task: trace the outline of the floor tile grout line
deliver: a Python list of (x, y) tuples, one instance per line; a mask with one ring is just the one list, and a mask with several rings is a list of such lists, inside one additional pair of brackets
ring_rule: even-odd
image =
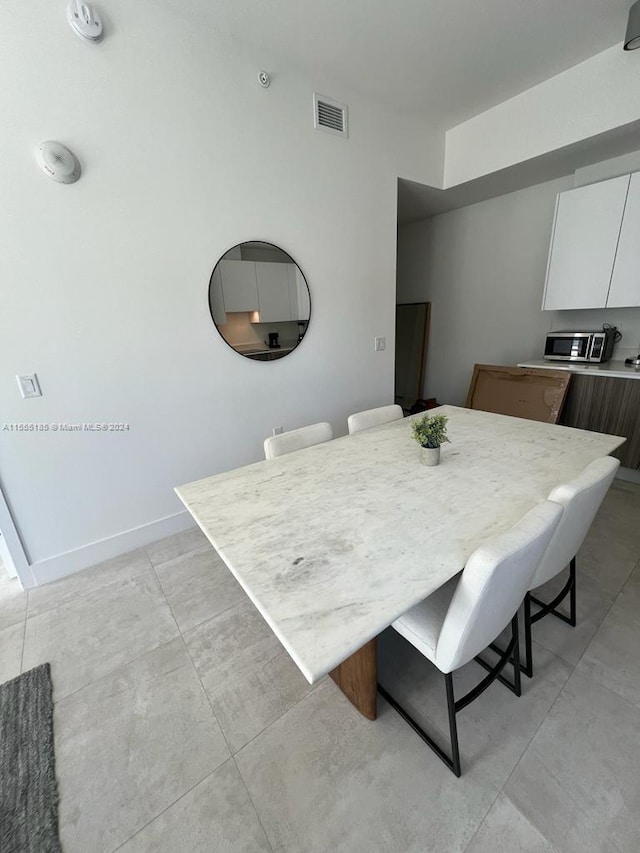
[[(582, 660), (593, 640), (611, 611), (618, 597), (622, 592), (622, 588), (607, 611), (602, 621), (576, 664), (572, 664), (563, 658), (568, 665), (572, 667), (571, 672), (534, 733), (528, 743), (520, 758), (507, 778), (501, 786), (501, 790), (506, 796), (505, 787), (515, 773), (534, 739), (551, 714), (555, 706), (563, 695), (570, 679), (576, 673), (578, 666)], [(600, 682), (595, 678), (587, 673), (580, 673), (611, 692), (618, 697), (623, 699), (635, 708), (640, 707)], [(640, 559), (636, 565), (640, 565)]]
[[(601, 629), (616, 603), (622, 594), (624, 587), (628, 581), (628, 577), (619, 592), (614, 598), (610, 606), (607, 610), (603, 618), (597, 627), (594, 633), (587, 644), (574, 667), (574, 669), (578, 667), (592, 643)], [(629, 576), (630, 577), (632, 572), (635, 570), (635, 566)]]
[[(130, 563), (134, 563), (136, 558), (131, 556), (137, 554), (144, 557), (149, 564), (145, 569), (153, 566), (144, 546), (140, 546), (132, 551), (125, 551), (124, 554), (118, 554), (114, 557), (110, 557), (95, 564), (71, 573), (35, 586), (31, 590), (32, 593), (43, 589), (47, 589), (55, 584), (61, 583), (93, 573), (102, 566), (103, 567), (109, 563), (116, 563), (119, 559), (123, 561), (123, 569)], [(74, 594), (73, 600), (90, 592), (96, 592), (113, 583), (122, 582), (122, 578), (114, 578), (114, 580), (99, 585), (92, 590), (82, 591)], [(59, 607), (69, 603), (68, 601), (55, 604), (41, 612), (46, 613), (50, 610), (55, 610)], [(40, 613), (30, 615), (40, 616)], [(124, 562), (126, 557), (129, 562)]]
[[(223, 727), (220, 722), (216, 713), (211, 697), (206, 689), (186, 641), (183, 633), (179, 625), (164, 589), (162, 589), (165, 600), (178, 629), (181, 640), (186, 653), (191, 663), (193, 670), (212, 713), (224, 741), (229, 754), (227, 761), (232, 761), (242, 785), (246, 793), (268, 845), (270, 849), (273, 853), (273, 847), (270, 839), (257, 808), (249, 791), (243, 776), (235, 760), (235, 756)], [(157, 578), (156, 568), (152, 563), (152, 569)], [(193, 626), (187, 630), (192, 630), (199, 626)], [(206, 619), (198, 625), (200, 625), (210, 620)], [(226, 608), (224, 612), (231, 608)], [(117, 853), (117, 851), (112, 851), (112, 853)], [(209, 619), (217, 618), (214, 616)], [(232, 607), (239, 603), (235, 603)], [(161, 585), (158, 577), (158, 582)]]
[[(186, 634), (199, 628), (207, 622), (217, 618), (222, 615), (228, 613), (228, 611), (236, 607), (243, 606), (246, 602), (241, 599), (229, 605), (222, 610), (208, 617), (194, 625), (184, 629), (183, 631), (178, 624), (179, 631), (183, 636)], [(243, 591), (247, 602), (250, 600)], [(169, 604), (168, 599), (167, 602)]]
[[(112, 849), (111, 853), (116, 853), (135, 836), (141, 832), (163, 814), (229, 761), (234, 759), (223, 731), (212, 707), (207, 693), (198, 674), (173, 611), (158, 577), (153, 564), (148, 557), (151, 572), (161, 595), (164, 599), (178, 632), (176, 636), (158, 645), (152, 649), (124, 663), (97, 679), (90, 684), (95, 684), (103, 678), (134, 662), (150, 653), (171, 643), (180, 638), (189, 660), (194, 670), (223, 738), (229, 754), (227, 758), (210, 771), (187, 790), (155, 815), (141, 827), (116, 847)], [(66, 699), (90, 685), (85, 685), (62, 699)], [(255, 811), (261, 826), (262, 822)], [(251, 800), (254, 810), (256, 808)], [(245, 788), (244, 779), (242, 783)]]
[[(558, 696), (573, 673), (575, 665), (560, 657), (557, 653), (540, 646), (542, 648), (556, 660), (566, 665), (571, 670), (565, 681), (558, 692)], [(439, 733), (446, 744), (448, 736), (444, 731), (437, 721), (426, 715), (425, 716), (433, 730)], [(528, 741), (527, 741), (517, 762), (519, 763), (538, 730), (546, 718), (546, 713), (543, 718)], [(559, 696), (555, 697), (548, 710), (549, 711)], [(502, 786), (497, 784), (498, 791), (502, 793)], [(533, 646), (539, 645), (537, 641), (533, 640)], [(511, 774), (510, 772), (508, 778), (501, 784), (506, 784)], [(526, 683), (527, 679), (523, 679), (523, 683)]]
[(577, 674), (590, 680), (602, 688), (613, 694), (618, 698), (621, 699), (640, 711), (640, 700), (637, 702), (625, 696), (617, 690), (606, 684), (602, 681), (590, 670), (581, 669)]
[[(578, 666), (587, 650), (593, 641), (621, 595), (632, 574), (640, 564), (640, 558), (634, 565), (626, 579), (617, 594), (613, 595), (613, 599), (609, 607), (605, 612), (602, 619), (597, 625), (594, 632), (576, 663), (569, 661), (556, 651), (547, 647), (543, 642), (533, 640), (557, 657), (564, 661), (575, 669)], [(599, 588), (599, 592), (608, 595), (606, 591)], [(578, 588), (578, 596), (579, 594), (579, 586)]]
[(286, 715), (295, 708), (307, 698), (323, 683), (328, 680), (328, 676), (318, 681), (311, 691), (306, 693), (266, 726), (258, 733), (237, 750), (231, 756), (257, 816), (271, 850), (275, 853), (275, 849), (271, 843), (271, 839), (264, 826), (260, 812), (252, 797), (243, 774), (237, 762), (238, 755), (243, 751), (259, 737), (266, 732)]
[(518, 768), (531, 745), (541, 728), (547, 720), (556, 704), (562, 695), (569, 681), (576, 669), (576, 665), (570, 663), (561, 658), (557, 655), (554, 655), (569, 666), (571, 670), (565, 681), (562, 685), (555, 698), (550, 705), (546, 713), (527, 742), (526, 746), (512, 770), (504, 781), (500, 786), (500, 790), (505, 794), (505, 787), (508, 783)]
[(180, 633), (180, 638), (193, 670), (205, 698), (224, 741), (230, 757), (234, 756), (226, 734), (219, 720), (211, 699), (204, 685), (183, 635)]
[[(183, 635), (181, 635), (184, 645), (198, 679), (225, 740), (231, 757), (234, 757), (247, 746), (266, 731), (286, 714), (290, 710), (294, 708), (315, 690), (317, 686), (326, 680), (326, 677), (312, 685), (312, 690), (308, 691), (269, 723), (248, 741), (240, 747), (234, 751), (229, 742), (215, 711), (212, 700), (201, 678), (196, 665), (191, 655), (190, 651)], [(283, 648), (276, 652), (276, 656), (287, 654), (286, 650)]]
[[(565, 788), (565, 792), (577, 809), (582, 813), (584, 812), (582, 800), (574, 795), (572, 788)], [(543, 767), (550, 778), (558, 784), (560, 784), (560, 780), (546, 761), (540, 756), (538, 756), (538, 760)], [(545, 839), (546, 837), (542, 831), (533, 820), (528, 820), (538, 831)], [(614, 843), (618, 849), (618, 853), (623, 853), (615, 840)], [(506, 792), (502, 792), (507, 796)]]
[[(610, 592), (600, 587), (597, 577), (593, 576), (586, 571), (583, 573), (598, 587), (599, 591), (607, 595), (612, 595), (615, 601), (622, 592), (624, 588), (628, 583), (632, 575), (640, 566), (640, 556), (634, 563), (617, 592)], [(580, 562), (577, 562), (577, 569), (580, 573)], [(579, 576), (578, 581), (579, 583)]]
[[(316, 688), (306, 693), (298, 700), (288, 707), (279, 715), (238, 749), (233, 751), (222, 726), (219, 721), (210, 696), (204, 685), (181, 630), (181, 635), (185, 648), (204, 693), (208, 701), (215, 719), (225, 740), (230, 756), (233, 761), (243, 786), (265, 836), (270, 849), (274, 852), (274, 848), (259, 811), (248, 788), (245, 780), (236, 760), (238, 754), (264, 733), (284, 716), (312, 693)], [(232, 608), (243, 604), (243, 602), (237, 602), (228, 608), (224, 612)], [(222, 614), (221, 613), (203, 621), (200, 625)], [(287, 653), (283, 648), (278, 654)], [(322, 683), (326, 679), (322, 679), (316, 686)], [(193, 626), (189, 631), (198, 626)]]
[(484, 814), (479, 821), (468, 843), (465, 847), (462, 853), (467, 853), (473, 841), (484, 824), (489, 813), (490, 812), (500, 796), (502, 792), (498, 786), (497, 790), (496, 795), (489, 806)]
[(155, 566), (152, 565), (152, 570), (160, 587), (168, 608), (175, 623), (184, 649), (205, 698), (224, 741), (230, 757), (233, 755), (229, 742), (213, 706), (211, 699), (204, 685), (196, 666), (172, 607), (156, 573)]
[[(74, 593), (72, 597), (65, 601), (61, 601), (35, 613), (29, 613), (29, 619), (37, 619), (55, 610), (59, 610), (65, 607), (69, 607), (77, 602), (97, 593), (101, 593), (113, 586), (117, 584), (121, 586), (126, 583), (140, 577), (152, 567), (151, 563), (140, 571), (125, 578), (116, 578), (98, 586), (80, 592)], [(64, 580), (90, 571), (96, 566), (91, 566), (87, 569), (83, 569), (82, 572), (75, 572), (58, 580)], [(43, 589), (49, 585), (44, 583), (42, 587), (34, 587), (34, 589)]]
[(174, 806), (201, 784), (215, 773), (233, 758), (229, 757), (199, 780), (173, 801), (161, 810), (142, 826), (140, 827), (116, 847), (111, 849), (110, 853), (115, 853), (131, 841), (136, 836), (167, 811)]
[(213, 550), (213, 546), (206, 539), (205, 543), (182, 553), (174, 555), (175, 556), (157, 563), (154, 563), (152, 558), (148, 551), (148, 546), (143, 546), (149, 560), (149, 561), (154, 569), (160, 568), (168, 563), (190, 555), (198, 551), (203, 551), (207, 549)]
[[(166, 593), (162, 590), (165, 599), (180, 634), (184, 647), (207, 700), (225, 741), (231, 757), (236, 755), (286, 714), (290, 710), (295, 707), (315, 690), (317, 686), (325, 680), (325, 677), (312, 686), (312, 690), (307, 692), (251, 738), (249, 741), (234, 751), (231, 746), (216, 713), (210, 696), (202, 680), (185, 639), (185, 634), (194, 630), (209, 621), (217, 618), (235, 607), (243, 606), (245, 602), (241, 600), (230, 605), (222, 611), (211, 616), (194, 626), (191, 626), (183, 632), (176, 618)], [(276, 655), (287, 654), (286, 649), (281, 648)], [(155, 575), (155, 566), (151, 566)], [(246, 601), (251, 602), (247, 595)]]
[(169, 603), (166, 595), (156, 571), (154, 566), (150, 559), (149, 560), (150, 570), (159, 592), (164, 600), (176, 625), (176, 629), (180, 632), (180, 629), (172, 609)]
[(540, 835), (545, 841), (551, 849), (551, 853), (559, 853), (557, 848), (538, 827), (533, 824), (529, 819), (518, 807), (508, 795), (502, 790), (502, 795), (509, 803)]
[(640, 704), (637, 703), (619, 693), (615, 690), (600, 681), (588, 671), (580, 671), (578, 675), (591, 681), (598, 686), (614, 696), (618, 699), (624, 702), (624, 703), (637, 711), (640, 711)]
[(178, 639), (180, 635), (177, 635), (160, 643), (136, 656), (125, 661), (89, 682), (80, 686), (71, 692), (54, 700), (54, 706), (76, 695), (83, 690), (94, 685), (124, 668), (168, 645)]
[[(500, 784), (496, 784), (498, 793), (476, 829), (474, 836), (500, 794), (504, 793), (503, 786), (506, 785), (511, 776), (521, 761), (534, 738), (545, 721), (548, 714), (566, 685), (576, 666), (562, 658), (556, 653), (546, 649), (547, 652), (553, 656), (556, 660), (560, 661), (570, 668), (570, 671), (552, 703), (533, 733), (526, 743), (517, 761), (512, 770), (504, 781)], [(430, 719), (430, 722), (434, 728), (442, 733), (440, 727)], [(534, 640), (534, 647), (537, 642)]]
[[(173, 642), (181, 636), (179, 627), (176, 622), (177, 635), (165, 640), (137, 655), (124, 661), (96, 678), (82, 685), (65, 695), (54, 699), (54, 706), (74, 696), (84, 689), (91, 686), (112, 675), (119, 670), (133, 663), (151, 653)], [(149, 567), (145, 567), (145, 571), (150, 571), (155, 582), (159, 587), (158, 591), (165, 602), (175, 623), (175, 618), (164, 593), (155, 574), (153, 566), (149, 560)], [(21, 665), (21, 671), (22, 671), (25, 643), (23, 642)], [(112, 584), (107, 584), (106, 586), (98, 588), (101, 591)], [(37, 614), (29, 618), (38, 618), (41, 614)], [(49, 611), (42, 611), (44, 613), (58, 608), (50, 608)], [(26, 636), (26, 618), (25, 620), (25, 638)]]
[[(115, 853), (119, 850), (169, 809), (171, 808), (226, 763), (233, 760), (233, 756), (224, 732), (218, 720), (208, 695), (198, 673), (172, 608), (156, 572), (156, 568), (149, 557), (151, 571), (178, 631), (178, 635), (167, 642), (172, 642), (179, 638), (190, 662), (225, 743), (229, 754), (227, 758), (208, 773), (175, 800), (155, 815), (143, 826), (138, 829), (124, 841), (110, 852)], [(262, 824), (256, 810), (256, 814), (261, 825)]]
[(232, 755), (231, 757), (239, 777), (246, 792), (248, 798), (253, 808), (259, 823), (263, 831), (270, 849), (274, 853), (275, 849), (272, 844), (269, 836), (263, 822), (262, 818), (250, 792), (244, 778), (237, 763), (235, 755)]
[[(248, 741), (231, 754), (234, 758), (241, 752), (269, 729), (283, 718), (287, 714), (295, 708), (302, 702), (314, 693), (319, 686), (329, 680), (327, 675), (313, 685), (311, 690), (306, 693), (288, 707), (279, 715), (264, 727), (261, 731), (257, 733)], [(285, 650), (283, 650), (286, 655), (287, 653)]]
[[(505, 789), (506, 786), (514, 775), (522, 762), (530, 747), (533, 741), (542, 727), (549, 717), (553, 709), (563, 693), (569, 680), (575, 671), (575, 666), (573, 666), (572, 671), (563, 685), (555, 699), (552, 703), (527, 744), (524, 750), (510, 774), (500, 787), (502, 794), (511, 802)], [(529, 820), (526, 815), (523, 815), (528, 822), (549, 842), (546, 836), (536, 824)]]
[[(585, 650), (576, 664), (571, 664), (565, 661), (572, 668), (571, 672), (552, 703), (547, 712), (534, 733), (528, 742), (526, 747), (515, 766), (501, 787), (502, 792), (506, 794), (504, 788), (517, 770), (532, 742), (540, 730), (551, 714), (555, 706), (563, 695), (570, 679), (576, 672), (579, 664), (587, 650)], [(613, 601), (603, 620), (606, 619), (616, 600)], [(620, 696), (616, 692), (611, 690), (605, 685), (600, 685), (615, 695)], [(638, 706), (628, 700), (625, 701), (637, 708)], [(596, 678), (590, 678), (595, 682), (601, 684)], [(596, 634), (601, 629), (599, 625)], [(593, 637), (587, 647), (591, 644)], [(587, 674), (581, 673), (588, 677)]]
[(23, 625), (22, 638), (22, 643), (20, 659), (20, 673), (23, 673), (24, 655), (26, 639), (26, 632), (28, 616), (29, 600), (29, 590), (26, 590), (27, 598), (27, 603), (25, 609), (24, 621)]
[[(165, 598), (179, 631), (183, 635), (198, 628), (207, 622), (218, 617), (232, 609), (245, 603), (244, 599), (239, 600), (228, 605), (224, 609), (206, 617), (201, 621), (184, 629), (180, 626), (171, 606), (168, 596), (157, 573), (156, 569), (172, 561), (168, 560), (156, 566), (151, 562), (151, 567), (161, 588), (161, 591)], [(198, 548), (180, 555), (172, 559), (178, 559), (184, 556), (190, 556), (198, 551), (207, 550), (204, 548)], [(243, 590), (242, 590), (246, 600), (251, 601)], [(210, 551), (213, 546), (209, 546)]]

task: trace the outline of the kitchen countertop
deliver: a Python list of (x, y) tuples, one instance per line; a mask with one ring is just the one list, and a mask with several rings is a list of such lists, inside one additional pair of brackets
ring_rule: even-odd
[(238, 344), (232, 345), (236, 350), (238, 352), (244, 355), (250, 355), (273, 352), (291, 352), (297, 345), (297, 343), (283, 344), (278, 347), (272, 347), (258, 343), (252, 344)]
[(640, 379), (640, 371), (633, 366), (629, 366), (625, 365), (624, 361), (615, 361), (611, 360), (601, 364), (593, 364), (562, 362), (542, 360), (534, 360), (526, 362), (518, 363), (517, 367), (530, 368), (539, 368), (568, 371), (606, 377), (615, 378)]

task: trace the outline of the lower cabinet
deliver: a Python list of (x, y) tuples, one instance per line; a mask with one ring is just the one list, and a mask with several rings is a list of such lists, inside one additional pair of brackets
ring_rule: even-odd
[(619, 458), (623, 467), (635, 469), (640, 468), (640, 379), (630, 379), (586, 376), (574, 372), (572, 377), (559, 423), (563, 425), (609, 434), (624, 436), (628, 440), (613, 455)]

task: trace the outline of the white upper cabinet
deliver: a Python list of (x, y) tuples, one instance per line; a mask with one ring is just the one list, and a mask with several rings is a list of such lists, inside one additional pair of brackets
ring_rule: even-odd
[(308, 321), (310, 316), (310, 301), (307, 283), (297, 265), (290, 265), (289, 272), (289, 287), (292, 319), (298, 321)]
[(279, 262), (255, 262), (258, 287), (260, 322), (270, 322), (287, 321), (292, 319), (289, 285), (289, 269), (293, 265)]
[(224, 301), (225, 312), (243, 312), (259, 310), (258, 290), (256, 276), (256, 264), (249, 261), (223, 259), (219, 263)]
[(606, 307), (619, 307), (640, 306), (640, 173), (633, 173), (631, 177), (620, 237), (614, 267), (612, 280)]
[(560, 193), (557, 202), (542, 310), (606, 308), (630, 178), (626, 175), (609, 180)]

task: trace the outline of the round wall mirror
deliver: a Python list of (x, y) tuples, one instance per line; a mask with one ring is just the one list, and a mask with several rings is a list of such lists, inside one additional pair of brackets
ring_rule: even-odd
[(289, 354), (300, 344), (306, 333), (310, 316), (310, 293), (305, 277), (291, 256), (275, 245), (258, 240), (237, 245), (223, 255), (214, 268), (209, 284), (209, 303), (212, 318), (218, 331), (227, 344), (240, 354), (253, 360), (266, 361), (278, 359)]

